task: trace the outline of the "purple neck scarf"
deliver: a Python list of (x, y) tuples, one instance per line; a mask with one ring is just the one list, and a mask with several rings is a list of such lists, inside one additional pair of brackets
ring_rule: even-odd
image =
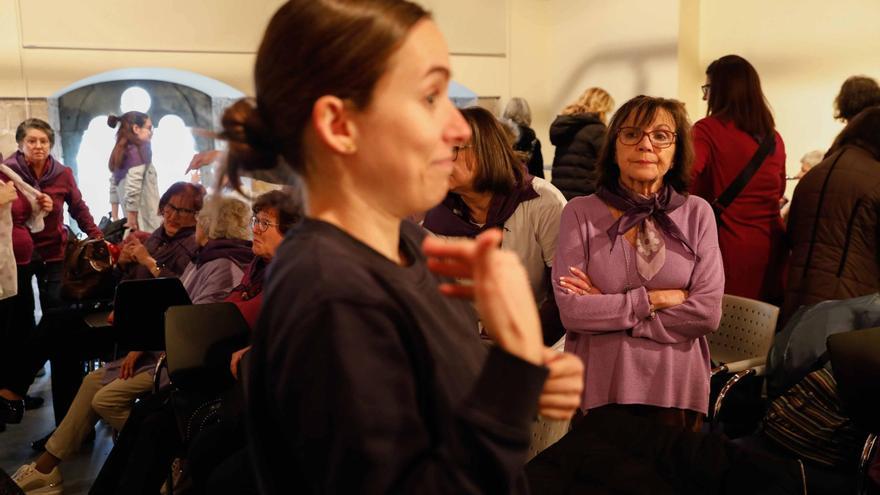
[(233, 239), (215, 239), (209, 241), (200, 249), (193, 262), (198, 266), (213, 260), (222, 258), (229, 259), (235, 263), (241, 268), (251, 262), (254, 257), (251, 246), (251, 241), (247, 240)]
[(423, 224), (424, 228), (436, 234), (454, 237), (467, 237), (472, 238), (487, 229), (495, 227), (503, 228), (504, 223), (512, 216), (520, 203), (534, 199), (539, 196), (532, 186), (533, 176), (526, 174), (523, 179), (522, 183), (517, 185), (510, 194), (494, 194), (491, 200), (485, 224), (479, 226), (473, 223), (467, 206), (461, 197), (454, 193), (449, 193), (442, 203), (431, 210), (426, 214)]
[(48, 155), (43, 175), (38, 180), (35, 175), (33, 170), (27, 163), (24, 155), (19, 149), (13, 156), (14, 161), (10, 163), (7, 162), (15, 172), (19, 174), (26, 183), (36, 188), (41, 189), (50, 184), (63, 172), (63, 166), (59, 163), (50, 155)]
[(641, 276), (646, 280), (650, 280), (660, 269), (665, 261), (665, 242), (658, 229), (682, 243), (688, 250), (697, 254), (677, 225), (669, 218), (668, 213), (684, 204), (686, 197), (675, 191), (670, 185), (666, 184), (655, 194), (650, 197), (646, 197), (630, 192), (617, 184), (611, 188), (600, 186), (595, 194), (607, 204), (623, 213), (607, 231), (613, 250), (617, 238), (634, 227), (638, 227), (637, 236), (637, 268)]

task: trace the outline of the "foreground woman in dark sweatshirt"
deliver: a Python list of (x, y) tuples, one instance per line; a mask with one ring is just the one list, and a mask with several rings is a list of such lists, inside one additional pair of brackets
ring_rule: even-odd
[[(282, 5), (269, 24), (255, 63), (256, 107), (243, 99), (226, 111), (223, 121), (229, 148), (228, 168), (235, 183), (238, 170), (274, 166), (279, 155), (302, 174), (308, 193), (308, 218), (286, 236), (270, 271), (262, 311), (244, 374), (248, 394), (247, 419), (261, 493), (525, 493), (523, 469), (535, 414), (569, 418), (579, 399), (572, 394), (581, 388), (582, 366), (576, 357), (545, 350), (529, 283), (515, 254), (499, 251), (500, 232), (494, 229), (476, 240), (452, 244), (426, 239), (418, 227), (401, 219), (436, 205), (444, 198), (452, 165), (452, 147), (468, 141), (470, 130), (447, 96), (450, 66), (447, 47), (436, 25), (419, 6), (405, 1), (380, 0), (358, 1), (295, 0)], [(482, 322), (499, 344), (489, 352), (479, 341), (475, 316), (466, 301), (448, 297), (474, 294)], [(473, 286), (454, 285), (445, 276), (471, 278)]]

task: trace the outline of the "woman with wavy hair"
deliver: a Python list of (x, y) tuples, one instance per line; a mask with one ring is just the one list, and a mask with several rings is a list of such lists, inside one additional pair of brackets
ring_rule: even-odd
[(116, 142), (109, 159), (109, 168), (111, 172), (110, 190), (111, 216), (118, 219), (118, 210), (120, 204), (129, 229), (135, 231), (139, 230), (151, 233), (161, 224), (161, 218), (157, 215), (159, 198), (156, 168), (152, 164), (151, 140), (153, 132), (153, 125), (149, 115), (136, 111), (131, 111), (120, 116), (110, 115), (107, 122), (109, 126), (117, 129)]
[(718, 236), (724, 264), (725, 280), (725, 293), (770, 302), (778, 303), (782, 295), (782, 277), (787, 256), (784, 244), (784, 228), (780, 213), (781, 200), (785, 190), (785, 148), (781, 136), (776, 132), (774, 119), (762, 90), (758, 73), (748, 61), (736, 55), (727, 55), (711, 63), (706, 70), (706, 84), (702, 87), (708, 104), (708, 116), (694, 123), (693, 136), (696, 157), (693, 168), (694, 181), (690, 191), (713, 204), (731, 186), (766, 140), (770, 147), (754, 174), (732, 201), (718, 216)]
[(567, 200), (580, 196), (592, 194), (596, 190), (599, 173), (597, 165), (597, 159), (605, 138), (607, 117), (614, 106), (614, 100), (604, 89), (591, 86), (578, 99), (566, 106), (550, 126), (550, 141), (556, 148), (552, 170), (552, 184), (560, 190)]

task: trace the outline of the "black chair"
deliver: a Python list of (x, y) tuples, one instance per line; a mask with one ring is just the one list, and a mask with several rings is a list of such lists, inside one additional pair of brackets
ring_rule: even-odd
[(171, 306), (190, 305), (191, 301), (179, 278), (157, 278), (155, 279), (123, 281), (117, 286), (114, 305), (114, 320), (113, 325), (119, 347), (130, 350), (156, 351), (165, 349), (165, 336), (164, 327), (166, 310)]
[(827, 338), (827, 347), (834, 375), (837, 382), (838, 393), (844, 407), (856, 426), (869, 434), (865, 442), (859, 464), (857, 493), (862, 494), (867, 493), (867, 470), (877, 445), (877, 439), (880, 432), (880, 327), (835, 334)]

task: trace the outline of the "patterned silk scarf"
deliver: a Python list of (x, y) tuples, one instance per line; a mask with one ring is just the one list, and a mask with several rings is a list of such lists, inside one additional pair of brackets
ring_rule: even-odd
[(612, 188), (600, 187), (596, 193), (607, 205), (623, 213), (607, 231), (613, 248), (617, 238), (637, 226), (636, 243), (636, 259), (637, 271), (644, 280), (651, 280), (665, 264), (666, 254), (665, 240), (661, 231), (681, 242), (687, 249), (696, 254), (694, 250), (676, 224), (668, 217), (668, 213), (678, 208), (686, 201), (686, 197), (680, 194), (667, 184), (652, 196), (648, 197), (634, 193), (618, 184)]

